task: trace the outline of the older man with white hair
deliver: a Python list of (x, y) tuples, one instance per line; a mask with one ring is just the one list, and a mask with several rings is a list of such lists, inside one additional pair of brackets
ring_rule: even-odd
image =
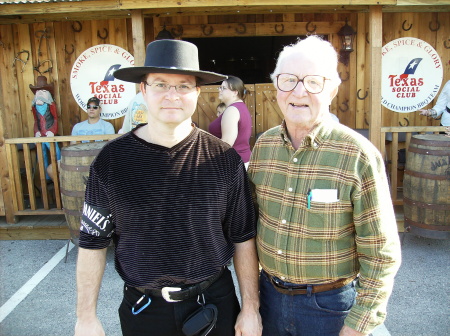
[(277, 102), (284, 116), (282, 124), (267, 131), (258, 140), (253, 151), (248, 172), (255, 189), (259, 212), (257, 227), (257, 250), (262, 270), (260, 278), (260, 310), (263, 323), (263, 336), (287, 335), (322, 336), (366, 335), (385, 320), (387, 301), (392, 290), (394, 277), (399, 267), (401, 257), (397, 228), (383, 161), (379, 152), (367, 139), (345, 126), (331, 120), (329, 109), (332, 99), (336, 96), (340, 82), (337, 70), (337, 54), (330, 43), (314, 35), (287, 47), (280, 54), (272, 78), (277, 90)]

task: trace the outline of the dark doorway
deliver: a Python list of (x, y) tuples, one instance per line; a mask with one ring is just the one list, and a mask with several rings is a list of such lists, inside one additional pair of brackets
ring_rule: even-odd
[[(262, 83), (267, 83), (271, 82), (270, 75), (274, 70), (279, 53), (283, 47), (296, 42), (299, 36), (263, 36), (259, 37), (231, 37), (209, 38), (185, 38), (184, 40), (194, 43), (199, 48), (199, 56), (200, 68), (204, 70), (216, 72), (227, 75), (233, 75), (239, 77), (247, 84)], [(304, 39), (304, 36), (299, 37)]]

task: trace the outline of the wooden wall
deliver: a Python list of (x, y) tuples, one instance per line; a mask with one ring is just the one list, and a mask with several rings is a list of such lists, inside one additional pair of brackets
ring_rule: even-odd
[[(34, 85), (39, 71), (55, 84), (55, 95), (59, 116), (59, 135), (70, 135), (73, 125), (86, 119), (86, 114), (79, 108), (72, 95), (70, 88), (70, 73), (73, 63), (82, 52), (91, 46), (104, 43), (117, 45), (133, 53), (132, 28), (131, 18), (76, 21), (60, 21), (24, 24), (0, 24), (0, 184), (3, 192), (0, 196), (0, 215), (4, 215), (3, 198), (8, 196), (8, 174), (3, 139), (33, 136), (33, 117), (31, 111), (32, 93), (28, 85)], [(369, 91), (370, 43), (367, 37), (369, 30), (369, 12), (328, 13), (316, 13), (258, 14), (228, 15), (202, 15), (154, 16), (145, 18), (145, 45), (153, 40), (164, 24), (180, 38), (213, 38), (219, 36), (257, 36), (302, 35), (314, 33), (327, 35), (332, 44), (339, 50), (339, 40), (337, 33), (347, 18), (349, 23), (357, 32), (355, 51), (351, 54), (349, 66), (339, 63), (339, 71), (343, 80), (338, 94), (331, 107), (331, 111), (337, 115), (342, 123), (352, 128), (368, 128), (369, 114), (369, 99), (358, 99), (357, 92), (361, 98)], [(392, 13), (383, 13), (383, 44), (400, 37), (416, 37), (429, 43), (437, 50), (444, 64), (444, 83), (450, 79), (450, 49), (445, 47), (450, 45), (450, 13), (436, 12)], [(254, 135), (278, 123), (281, 119), (270, 85), (263, 83), (245, 83), (253, 88), (252, 106), (254, 125)], [(420, 116), (416, 113), (400, 114), (382, 108), (382, 126), (408, 125), (413, 126), (439, 125), (439, 121)], [(203, 91), (194, 120), (205, 130), (209, 122), (214, 116), (217, 102), (213, 88)], [(122, 118), (112, 121), (117, 132), (121, 127), (122, 122)], [(401, 28), (404, 22), (412, 28), (406, 31)], [(440, 26), (438, 30), (432, 31), (437, 28), (438, 21)]]

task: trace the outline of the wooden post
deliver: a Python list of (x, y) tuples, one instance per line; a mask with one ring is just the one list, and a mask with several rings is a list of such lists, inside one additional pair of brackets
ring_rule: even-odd
[(367, 68), (369, 69), (370, 83), (369, 107), (370, 111), (369, 140), (380, 150), (381, 148), (381, 128), (382, 124), (381, 103), (381, 67), (382, 29), (382, 6), (376, 5), (378, 6), (370, 6), (369, 17), (369, 38), (371, 47), (370, 48), (370, 63)]
[(141, 10), (132, 10), (131, 16), (132, 22), (133, 51), (134, 55), (134, 60), (135, 66), (143, 66), (145, 58), (145, 39), (144, 18)]

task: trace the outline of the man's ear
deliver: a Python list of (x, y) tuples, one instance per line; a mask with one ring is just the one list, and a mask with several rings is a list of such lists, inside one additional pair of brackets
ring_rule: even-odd
[(330, 101), (332, 101), (336, 96), (338, 92), (338, 86), (336, 86), (336, 87), (330, 94)]
[(146, 93), (146, 86), (144, 82), (141, 82), (140, 85), (140, 90), (143, 94), (144, 96)]

